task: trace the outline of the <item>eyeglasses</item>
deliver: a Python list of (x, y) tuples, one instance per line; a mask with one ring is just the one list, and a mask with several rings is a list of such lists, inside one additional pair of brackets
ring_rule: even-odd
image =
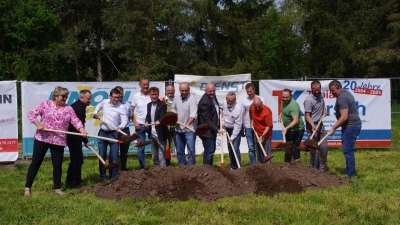
[(68, 95), (62, 95), (60, 96), (64, 99), (67, 99), (68, 97)]
[(261, 109), (262, 107), (262, 105), (256, 106), (254, 104), (254, 108), (257, 109)]

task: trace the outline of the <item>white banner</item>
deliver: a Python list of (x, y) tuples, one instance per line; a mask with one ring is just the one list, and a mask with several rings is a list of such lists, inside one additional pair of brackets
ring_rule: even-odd
[[(357, 111), (362, 121), (362, 129), (357, 139), (356, 146), (391, 146), (391, 107), (390, 102), (391, 96), (389, 79), (353, 79), (351, 80), (340, 80), (343, 89), (350, 91), (355, 98)], [(311, 92), (310, 85), (312, 81), (290, 81), (268, 80), (262, 80), (260, 83), (260, 95), (266, 100), (265, 104), (270, 107), (273, 113), (273, 121), (274, 125), (273, 132), (273, 146), (283, 141), (282, 140), (281, 126), (278, 122), (278, 116), (280, 113), (281, 93), (284, 88), (292, 89), (292, 96), (299, 104), (301, 109), (304, 122), (304, 100)], [(337, 121), (335, 114), (334, 107), (336, 100), (330, 93), (328, 85), (331, 80), (321, 80), (321, 92), (323, 92), (328, 115), (324, 118), (323, 123), (327, 131)], [(335, 134), (328, 137), (328, 145), (332, 147), (341, 146), (341, 133), (340, 128), (336, 130)], [(303, 140), (307, 140), (307, 135), (305, 131)]]
[[(247, 94), (245, 89), (245, 85), (251, 82), (251, 74), (244, 74), (224, 76), (206, 76), (188, 75), (184, 75), (176, 74), (174, 82), (176, 92), (176, 96), (180, 96), (179, 91), (179, 84), (182, 82), (186, 82), (190, 84), (191, 93), (196, 97), (197, 103), (205, 93), (205, 88), (207, 83), (212, 82), (214, 83), (216, 90), (216, 96), (220, 104), (224, 101), (228, 92), (235, 92), (237, 98), (237, 102), (240, 104), (242, 99), (246, 98)], [(196, 145), (195, 147), (197, 155), (203, 153), (204, 149), (200, 138), (196, 138)], [(247, 140), (244, 136), (241, 140), (240, 150), (243, 154), (248, 152)], [(220, 138), (218, 136), (216, 143), (217, 148), (215, 154), (220, 154), (220, 150), (221, 146)], [(224, 140), (223, 152), (227, 154), (228, 150), (225, 134), (223, 140)]]
[[(91, 105), (86, 108), (86, 119), (85, 128), (88, 133), (92, 135), (97, 135), (99, 130), (100, 121), (93, 119), (93, 112), (98, 103), (105, 99), (108, 99), (110, 91), (116, 86), (122, 86), (124, 89), (124, 101), (131, 102), (133, 95), (140, 91), (139, 82), (89, 82), (85, 83), (81, 82), (21, 82), (22, 102), (22, 116), (23, 138), (23, 155), (31, 155), (33, 150), (34, 133), (36, 132), (36, 126), (30, 122), (27, 116), (28, 112), (44, 100), (52, 99), (52, 92), (56, 86), (61, 86), (67, 88), (70, 92), (69, 96), (66, 103), (70, 105), (79, 99), (79, 91), (86, 89), (90, 90), (92, 93), (92, 98)], [(157, 81), (150, 81), (150, 87), (158, 87), (160, 91), (160, 97), (165, 96), (165, 83)], [(92, 144), (93, 148), (97, 150), (97, 140), (93, 138), (89, 138), (89, 140)], [(84, 148), (84, 154), (94, 154), (88, 149)], [(133, 147), (133, 143), (132, 142), (129, 151), (132, 152), (136, 151), (137, 149)], [(130, 125), (131, 134), (135, 131), (132, 121)], [(149, 151), (150, 146), (146, 146), (146, 151)], [(66, 154), (69, 154), (67, 146), (66, 149)]]
[(0, 81), (0, 138), (0, 162), (8, 162), (15, 161), (18, 157), (18, 127), (17, 98), (16, 81)]

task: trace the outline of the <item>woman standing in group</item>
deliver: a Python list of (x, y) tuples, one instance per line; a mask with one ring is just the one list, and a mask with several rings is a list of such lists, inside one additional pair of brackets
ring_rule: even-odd
[[(87, 134), (82, 123), (70, 106), (66, 104), (69, 93), (68, 89), (58, 86), (54, 90), (52, 100), (47, 100), (42, 102), (31, 110), (28, 114), (29, 120), (36, 125), (37, 130), (34, 136), (34, 142), (32, 160), (28, 170), (24, 193), (25, 196), (31, 196), (31, 187), (49, 147), (53, 166), (53, 172), (54, 194), (61, 195), (65, 194), (60, 189), (61, 184), (62, 164), (64, 151), (64, 147), (67, 145), (66, 140), (66, 134), (51, 132), (46, 132), (45, 129), (50, 129), (66, 131), (70, 123), (86, 138)], [(41, 121), (38, 121), (37, 116), (41, 117)]]

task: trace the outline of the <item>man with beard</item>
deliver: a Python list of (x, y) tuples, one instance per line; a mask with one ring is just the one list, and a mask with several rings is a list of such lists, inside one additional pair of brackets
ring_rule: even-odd
[[(317, 80), (311, 81), (311, 89), (312, 93), (305, 98), (304, 105), (305, 113), (306, 129), (309, 139), (314, 131), (316, 131), (312, 139), (318, 142), (326, 135), (325, 128), (322, 121), (318, 129), (316, 127), (321, 118), (327, 114), (324, 100), (323, 95), (321, 92), (321, 83)], [(327, 155), (328, 151), (328, 146), (326, 138), (321, 144), (319, 151), (315, 149), (310, 149), (309, 167), (316, 168), (322, 172), (325, 172), (326, 168)]]
[[(175, 149), (176, 149), (176, 140), (175, 127), (174, 125), (170, 125), (169, 128), (169, 135), (167, 139), (168, 143), (166, 148), (166, 162), (167, 166), (170, 166), (171, 164), (171, 154), (170, 154), (172, 151), (172, 141), (173, 141)], [(172, 84), (168, 84), (165, 89), (166, 93), (166, 96), (162, 99), (167, 105), (167, 112), (171, 111), (171, 109), (175, 99), (175, 88)]]
[(285, 136), (287, 142), (292, 141), (293, 145), (291, 151), (291, 155), (287, 160), (285, 156), (285, 161), (294, 160), (300, 160), (300, 150), (296, 149), (300, 145), (304, 132), (304, 123), (301, 117), (301, 113), (299, 104), (294, 100), (292, 98), (292, 91), (288, 89), (284, 89), (282, 92), (281, 118), (281, 123), (285, 126), (282, 128), (282, 132)]

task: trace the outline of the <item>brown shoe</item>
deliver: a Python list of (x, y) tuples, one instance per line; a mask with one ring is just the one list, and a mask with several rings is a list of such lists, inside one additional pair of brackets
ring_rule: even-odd
[(55, 195), (64, 195), (65, 193), (59, 189), (55, 189), (54, 192)]
[(31, 197), (31, 189), (29, 188), (25, 188), (24, 191), (24, 196), (29, 197)]

